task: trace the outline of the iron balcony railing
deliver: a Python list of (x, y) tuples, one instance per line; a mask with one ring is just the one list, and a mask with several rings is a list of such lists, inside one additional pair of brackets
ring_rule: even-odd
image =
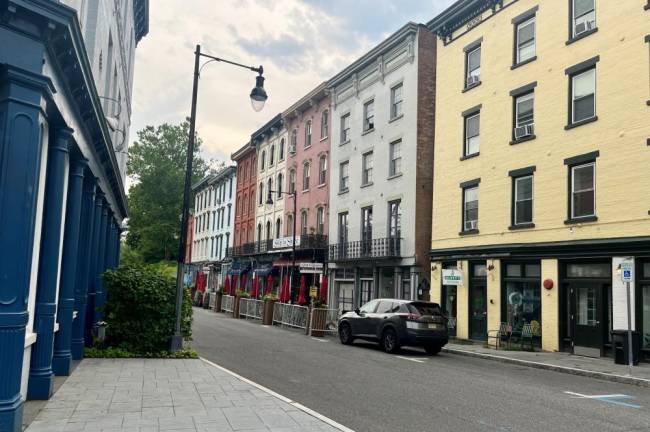
[[(242, 256), (272, 253), (280, 250), (284, 251), (291, 248), (291, 246), (285, 246), (277, 248), (273, 248), (273, 240), (261, 240), (263, 241), (248, 243), (230, 248), (227, 252), (227, 256)], [(309, 234), (297, 236), (297, 241), (296, 250), (317, 249), (327, 249), (328, 245), (328, 239), (327, 235)]]
[(396, 258), (401, 256), (401, 238), (393, 237), (381, 238), (367, 240), (344, 242), (329, 245), (329, 261), (340, 261), (366, 259), (389, 258)]

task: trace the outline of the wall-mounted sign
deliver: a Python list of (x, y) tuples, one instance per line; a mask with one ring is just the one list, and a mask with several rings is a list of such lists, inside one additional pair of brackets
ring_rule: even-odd
[(456, 269), (442, 269), (442, 285), (462, 285), (462, 281), (463, 277), (461, 271)]
[[(273, 240), (273, 247), (274, 249), (285, 248), (291, 248), (293, 245), (293, 236), (287, 236), (289, 237), (285, 237), (274, 239)], [(300, 236), (296, 236), (296, 247), (300, 246)]]
[(306, 263), (304, 262), (299, 264), (299, 269), (301, 273), (308, 273), (319, 274), (323, 272), (323, 264), (321, 263)]
[(629, 261), (622, 261), (620, 265), (620, 270), (621, 280), (624, 282), (633, 282), (634, 280), (634, 267), (633, 262)]

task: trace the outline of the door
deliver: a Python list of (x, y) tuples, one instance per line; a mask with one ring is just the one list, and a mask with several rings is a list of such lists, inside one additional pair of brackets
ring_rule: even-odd
[(470, 339), (479, 340), (486, 340), (487, 336), (487, 285), (485, 280), (478, 280), (474, 279), (470, 281), (469, 316), (469, 335)]
[(574, 341), (574, 353), (580, 355), (593, 356), (600, 357), (603, 344), (603, 331), (605, 323), (602, 315), (604, 299), (602, 285), (596, 282), (588, 282), (573, 282), (570, 287), (573, 299), (573, 305), (574, 309), (572, 314)]

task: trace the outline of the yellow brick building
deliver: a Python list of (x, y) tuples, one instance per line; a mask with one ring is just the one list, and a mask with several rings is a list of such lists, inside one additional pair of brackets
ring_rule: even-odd
[[(466, 0), (457, 2), (427, 25), (438, 34), (431, 282), (432, 301), (439, 301), (454, 321), (457, 338), (483, 340), (503, 322), (516, 331), (530, 323), (535, 341), (543, 350), (566, 351), (595, 357), (612, 353), (611, 329), (627, 328), (626, 288), (619, 273), (628, 262), (633, 264), (632, 300), (632, 326), (639, 330), (644, 347), (650, 351), (650, 34), (650, 3), (646, 0)], [(454, 283), (452, 274), (463, 275)]]

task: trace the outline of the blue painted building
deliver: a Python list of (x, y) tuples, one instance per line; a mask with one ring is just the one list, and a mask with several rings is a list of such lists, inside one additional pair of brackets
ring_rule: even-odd
[(101, 308), (106, 297), (101, 278), (102, 272), (118, 265), (121, 225), (127, 214), (124, 178), (131, 109), (131, 89), (135, 45), (148, 31), (148, 0), (0, 0), (0, 432), (21, 430), (23, 401), (27, 399), (48, 399), (51, 395), (54, 375), (69, 375), (72, 359), (82, 359), (84, 345), (91, 343), (98, 324), (102, 319)]

